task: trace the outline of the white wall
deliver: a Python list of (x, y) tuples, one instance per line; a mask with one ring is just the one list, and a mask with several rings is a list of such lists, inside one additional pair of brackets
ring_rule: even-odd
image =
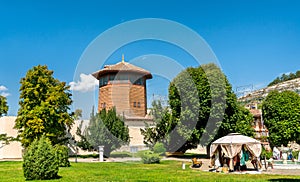
[[(0, 144), (0, 159), (20, 158), (22, 158), (22, 150), (21, 143), (19, 142), (11, 142), (10, 144), (6, 145), (4, 145)], [(6, 132), (7, 136), (17, 137), (17, 130), (13, 129), (15, 122), (16, 117), (14, 116), (5, 116), (0, 118), (0, 134), (5, 134)]]

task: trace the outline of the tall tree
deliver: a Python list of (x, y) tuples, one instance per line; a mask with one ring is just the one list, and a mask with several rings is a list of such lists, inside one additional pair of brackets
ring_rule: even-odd
[(1, 95), (0, 96), (0, 117), (4, 115), (5, 114), (7, 114), (8, 109), (7, 100), (6, 102), (6, 97), (5, 97)]
[(174, 151), (180, 151), (184, 152), (188, 149), (195, 148), (199, 142), (206, 145), (212, 141), (229, 133), (236, 132), (252, 136), (255, 134), (251, 124), (253, 120), (252, 115), (238, 104), (237, 99), (226, 77), (216, 65), (212, 64), (207, 64), (196, 68), (188, 68), (182, 72), (170, 83), (169, 90), (169, 100), (172, 111), (172, 122), (177, 124), (175, 131), (171, 132), (170, 139), (170, 145), (174, 148), (168, 148)]
[(61, 82), (53, 77), (53, 71), (48, 70), (47, 66), (38, 65), (29, 70), (24, 78), (21, 79), (20, 95), (20, 99), (19, 103), (20, 107), (15, 124), (15, 128), (18, 129), (20, 139), (23, 146), (28, 147), (32, 143), (35, 138), (40, 138), (44, 133), (49, 138), (53, 145), (64, 142), (67, 129), (73, 124), (73, 120), (70, 114), (68, 113), (69, 107), (72, 103), (71, 96), (69, 89), (65, 82)]
[(272, 146), (278, 146), (283, 145), (287, 146), (289, 141), (293, 141), (300, 142), (300, 96), (296, 93), (292, 91), (285, 91), (281, 92), (275, 91), (271, 91), (268, 95), (263, 102), (262, 107), (264, 122), (269, 131), (269, 139)]
[(84, 143), (85, 139), (88, 142), (83, 145), (88, 148), (91, 147), (96, 151), (100, 145), (104, 145), (104, 155), (109, 158), (111, 151), (119, 148), (123, 145), (129, 143), (129, 129), (117, 114), (115, 108), (113, 108), (107, 111), (104, 109), (98, 113), (96, 115), (92, 112), (89, 124), (87, 128), (83, 132), (83, 136), (80, 142)]

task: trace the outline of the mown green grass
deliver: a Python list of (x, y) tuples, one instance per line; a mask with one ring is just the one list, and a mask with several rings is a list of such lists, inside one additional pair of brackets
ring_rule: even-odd
[[(143, 164), (138, 162), (110, 163), (100, 163), (96, 162), (90, 163), (72, 163), (70, 168), (60, 168), (59, 175), (62, 177), (53, 181), (269, 181), (281, 181), (283, 180), (300, 181), (300, 176), (267, 175), (265, 174), (254, 175), (244, 174), (223, 174), (199, 171), (188, 168), (185, 170), (181, 170), (181, 162), (175, 161), (162, 161), (161, 164)], [(22, 172), (22, 162), (0, 162), (0, 181), (10, 181), (14, 182), (19, 181), (24, 181), (25, 179)]]

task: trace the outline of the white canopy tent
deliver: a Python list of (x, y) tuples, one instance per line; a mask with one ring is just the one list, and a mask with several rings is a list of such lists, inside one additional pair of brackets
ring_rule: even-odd
[(259, 157), (261, 153), (262, 149), (261, 142), (250, 137), (245, 136), (238, 133), (231, 133), (226, 136), (222, 137), (213, 142), (210, 148), (210, 156), (212, 159), (212, 156), (216, 154), (218, 152), (217, 148), (221, 149), (221, 152), (224, 153), (224, 156), (230, 158), (230, 167), (229, 165), (230, 170), (233, 170), (233, 160), (232, 160), (235, 156), (241, 152), (243, 144), (245, 146), (251, 154), (252, 156)]

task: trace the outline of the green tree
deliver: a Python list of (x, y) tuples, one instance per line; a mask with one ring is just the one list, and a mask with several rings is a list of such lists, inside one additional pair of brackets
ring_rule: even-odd
[[(1, 117), (5, 114), (7, 114), (8, 109), (7, 100), (6, 102), (6, 97), (0, 95), (0, 117)], [(16, 138), (10, 137), (6, 135), (8, 134), (0, 134), (0, 141), (2, 145), (3, 146), (8, 144), (12, 141), (16, 140)]]
[(281, 92), (275, 91), (271, 91), (268, 95), (263, 102), (262, 107), (264, 122), (269, 131), (269, 139), (272, 146), (279, 146), (283, 145), (287, 146), (289, 141), (295, 141), (299, 143), (300, 141), (300, 96), (296, 93), (292, 91), (285, 91)]
[(8, 109), (7, 100), (6, 102), (6, 97), (0, 95), (0, 117), (4, 115), (5, 114), (7, 114)]
[(18, 141), (18, 139), (10, 136), (7, 136), (7, 134), (0, 134), (0, 141), (1, 147), (0, 147), (1, 149), (4, 145), (8, 145), (10, 142), (14, 141)]
[(245, 109), (238, 104), (236, 96), (232, 91), (232, 88), (226, 77), (216, 65), (212, 64), (207, 64), (196, 68), (188, 68), (174, 78), (169, 87), (169, 101), (172, 111), (172, 122), (177, 124), (175, 131), (171, 132), (170, 139), (170, 144), (168, 150), (175, 151), (180, 151), (184, 152), (188, 149), (195, 148), (200, 143), (207, 145), (213, 140), (233, 132), (238, 132), (242, 134), (253, 136), (255, 132), (251, 126), (253, 119), (251, 114)]
[(299, 70), (295, 73), (296, 77), (296, 78), (300, 78), (300, 70)]
[(116, 113), (116, 110), (117, 109), (113, 108), (107, 111), (104, 109), (98, 113), (95, 116), (93, 112), (92, 112), (89, 124), (87, 128), (85, 130), (83, 135), (94, 150), (97, 150), (100, 145), (104, 145), (104, 155), (109, 158), (111, 151), (112, 151), (119, 148), (123, 145), (129, 143), (129, 130), (128, 128), (121, 119)]
[(67, 141), (65, 137), (68, 128), (72, 125), (73, 121), (72, 117), (68, 112), (69, 106), (72, 102), (71, 95), (65, 82), (61, 82), (53, 77), (53, 71), (48, 70), (47, 66), (43, 66), (39, 65), (34, 67), (28, 71), (25, 77), (21, 79), (20, 95), (20, 99), (19, 103), (20, 107), (15, 124), (15, 128), (18, 130), (22, 145), (26, 148), (32, 143), (35, 138), (40, 138), (44, 133), (49, 138), (53, 145)]
[(24, 177), (28, 180), (35, 180), (54, 179), (58, 177), (59, 165), (53, 146), (51, 144), (50, 140), (43, 135), (39, 138), (41, 139), (36, 138), (26, 150), (23, 158), (23, 167)]
[(78, 147), (79, 147), (84, 150), (93, 150), (93, 148), (89, 142), (88, 141), (86, 137), (89, 134), (85, 133), (87, 132), (87, 129), (86, 129), (82, 131), (83, 125), (83, 121), (81, 121), (81, 122), (77, 128), (76, 133), (76, 135), (80, 137), (80, 140), (78, 141), (76, 141)]
[(288, 74), (283, 74), (279, 77), (278, 77), (272, 81), (272, 82), (267, 85), (269, 86), (276, 85), (276, 84), (284, 82), (290, 80), (297, 78), (300, 78), (300, 70), (299, 70), (297, 71), (295, 72), (297, 73), (292, 73), (292, 72), (287, 75)]
[(275, 85), (281, 82), (280, 78), (278, 77), (270, 83), (267, 85), (270, 86)]
[(141, 133), (144, 137), (144, 144), (152, 149), (157, 142), (159, 142), (163, 143), (165, 147), (167, 147), (169, 142), (168, 139), (168, 134), (174, 129), (176, 125), (172, 122), (170, 108), (168, 107), (163, 107), (160, 100), (156, 100), (152, 102), (151, 114), (153, 118), (153, 123), (151, 124), (146, 123), (145, 122), (146, 126), (144, 129), (140, 129)]

